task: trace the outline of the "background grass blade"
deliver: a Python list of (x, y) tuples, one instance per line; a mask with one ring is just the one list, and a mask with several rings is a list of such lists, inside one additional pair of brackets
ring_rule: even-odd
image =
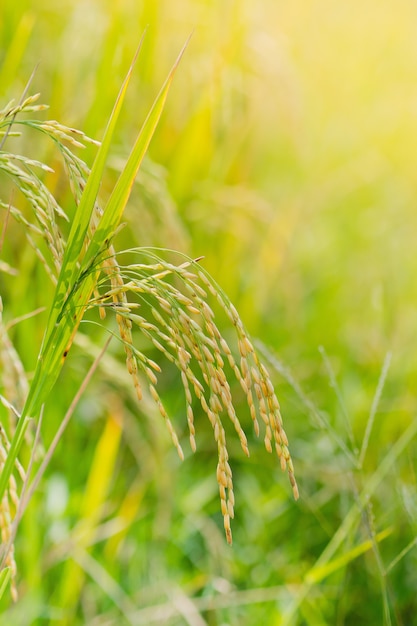
[[(341, 556), (328, 561), (322, 565), (316, 566), (309, 571), (306, 577), (306, 582), (312, 585), (321, 581), (328, 576), (338, 570), (345, 568), (350, 562), (366, 552), (372, 549), (373, 545), (373, 541), (369, 539), (365, 541), (344, 553)], [(393, 531), (392, 527), (379, 532), (375, 537), (375, 541), (379, 542), (390, 536)]]
[(188, 43), (187, 41), (180, 53), (160, 92), (155, 100), (149, 113), (137, 137), (136, 141), (125, 166), (119, 177), (106, 206), (101, 220), (86, 253), (82, 266), (86, 272), (96, 260), (98, 255), (103, 249), (103, 243), (108, 242), (119, 223), (129, 197), (133, 183), (158, 123), (176, 70)]

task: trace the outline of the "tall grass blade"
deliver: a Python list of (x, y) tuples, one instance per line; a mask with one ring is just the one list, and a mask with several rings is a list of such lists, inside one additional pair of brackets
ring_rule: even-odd
[(33, 28), (36, 23), (35, 14), (31, 12), (24, 11), (15, 31), (13, 38), (10, 44), (4, 50), (0, 72), (0, 83), (2, 86), (2, 93), (9, 86), (18, 74), (21, 67), (22, 59), (25, 55)]
[(130, 194), (133, 183), (162, 113), (168, 93), (171, 84), (176, 70), (188, 44), (188, 40), (181, 51), (153, 105), (141, 129), (125, 166), (121, 173), (104, 210), (103, 216), (86, 253), (83, 263), (84, 270), (88, 271), (89, 265), (94, 263), (98, 255), (103, 249), (103, 243), (110, 238), (119, 223)]
[(415, 537), (412, 541), (408, 543), (406, 547), (393, 559), (386, 569), (386, 574), (387, 574), (406, 556), (417, 544), (417, 537)]
[(359, 457), (359, 464), (362, 468), (368, 446), (376, 413), (378, 408), (382, 393), (386, 380), (391, 361), (392, 354), (388, 352), (385, 357), (380, 377), (379, 378), (377, 387), (371, 408), (363, 440)]
[(320, 345), (319, 350), (321, 355), (329, 377), (330, 386), (335, 392), (342, 414), (347, 434), (353, 450), (356, 450), (356, 445), (348, 410), (341, 391), (336, 379), (334, 371), (329, 358), (324, 347)]
[[(313, 567), (308, 573), (305, 579), (308, 583), (317, 583), (336, 571), (343, 568), (352, 561), (373, 548), (373, 541), (369, 539), (354, 547), (340, 556), (321, 565)], [(394, 529), (390, 527), (376, 534), (375, 539), (376, 542), (380, 542), (392, 534)]]

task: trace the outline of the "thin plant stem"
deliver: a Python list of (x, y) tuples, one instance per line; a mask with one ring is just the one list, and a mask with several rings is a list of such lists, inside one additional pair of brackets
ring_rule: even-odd
[(363, 465), (371, 434), (375, 418), (381, 398), (381, 397), (388, 373), (391, 362), (392, 355), (389, 351), (385, 357), (381, 372), (376, 389), (367, 423), (359, 457), (359, 464), (361, 468)]
[(408, 543), (406, 547), (395, 557), (387, 567), (385, 571), (387, 575), (406, 555), (417, 545), (417, 537), (415, 537), (412, 541)]
[(337, 382), (335, 374), (329, 358), (324, 347), (320, 345), (319, 350), (321, 355), (329, 377), (330, 383), (330, 387), (334, 390), (341, 409), (344, 420), (346, 430), (353, 450), (356, 450), (356, 445), (351, 424), (348, 411), (339, 386)]
[[(37, 70), (39, 63), (37, 63), (34, 68), (28, 80), (20, 99), (19, 102), (20, 106), (24, 102)], [(0, 143), (0, 150), (2, 150), (10, 132), (12, 125), (16, 116), (18, 112), (16, 111), (12, 117), (11, 121)]]

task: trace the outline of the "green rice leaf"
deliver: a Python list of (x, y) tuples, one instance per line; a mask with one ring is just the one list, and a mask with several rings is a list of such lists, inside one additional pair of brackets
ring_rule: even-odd
[(83, 316), (93, 290), (99, 269), (96, 264), (100, 262), (100, 255), (107, 251), (111, 237), (120, 220), (135, 177), (161, 115), (172, 79), (185, 47), (181, 52), (161, 90), (139, 134), (126, 165), (119, 178), (104, 211), (102, 218), (84, 254), (86, 239), (116, 124), (140, 48), (140, 44), (118, 95), (92, 169), (73, 221), (68, 240), (59, 277), (35, 371), (26, 402), (16, 428), (6, 462), (0, 477), (0, 499), (3, 497), (18, 454), (28, 422), (28, 416), (36, 417), (57, 379)]
[[(103, 249), (103, 245), (109, 243), (109, 236), (113, 234), (119, 223), (130, 194), (133, 183), (162, 113), (169, 89), (176, 70), (187, 45), (187, 40), (158, 95), (141, 129), (125, 166), (121, 173), (105, 208), (103, 216), (86, 253), (83, 264), (87, 271), (89, 264), (94, 263), (98, 255)], [(107, 245), (105, 245), (103, 250), (107, 249)]]

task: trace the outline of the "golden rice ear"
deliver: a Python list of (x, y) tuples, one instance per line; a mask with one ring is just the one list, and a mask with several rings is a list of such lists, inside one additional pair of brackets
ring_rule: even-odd
[[(241, 422), (237, 415), (231, 386), (229, 367), (236, 378), (246, 397), (250, 415), (257, 437), (263, 424), (265, 449), (269, 452), (276, 451), (282, 470), (287, 470), (295, 499), (298, 493), (287, 437), (283, 427), (279, 403), (268, 371), (259, 358), (238, 313), (227, 297), (197, 262), (190, 259), (177, 265), (167, 262), (155, 251), (145, 248), (128, 251), (139, 256), (140, 262), (120, 266), (114, 251), (105, 261), (102, 268), (104, 277), (90, 302), (90, 306), (110, 305), (108, 309), (115, 312), (121, 340), (126, 353), (126, 365), (140, 399), (142, 394), (139, 378), (143, 378), (160, 413), (165, 421), (173, 443), (181, 459), (185, 457), (175, 429), (168, 415), (157, 389), (157, 375), (161, 369), (134, 345), (134, 328), (140, 331), (164, 357), (178, 368), (185, 397), (185, 412), (189, 433), (190, 445), (193, 452), (197, 449), (194, 398), (200, 405), (211, 425), (218, 452), (217, 480), (227, 542), (232, 543), (230, 521), (234, 516), (234, 499), (232, 473), (229, 463), (225, 429), (223, 421), (225, 417), (231, 422), (244, 454), (249, 457), (248, 440)], [(236, 346), (234, 350), (222, 335), (216, 323), (215, 314), (208, 302), (209, 295), (216, 299), (234, 327), (236, 334)], [(147, 310), (151, 312), (153, 322), (134, 312), (145, 302)]]

